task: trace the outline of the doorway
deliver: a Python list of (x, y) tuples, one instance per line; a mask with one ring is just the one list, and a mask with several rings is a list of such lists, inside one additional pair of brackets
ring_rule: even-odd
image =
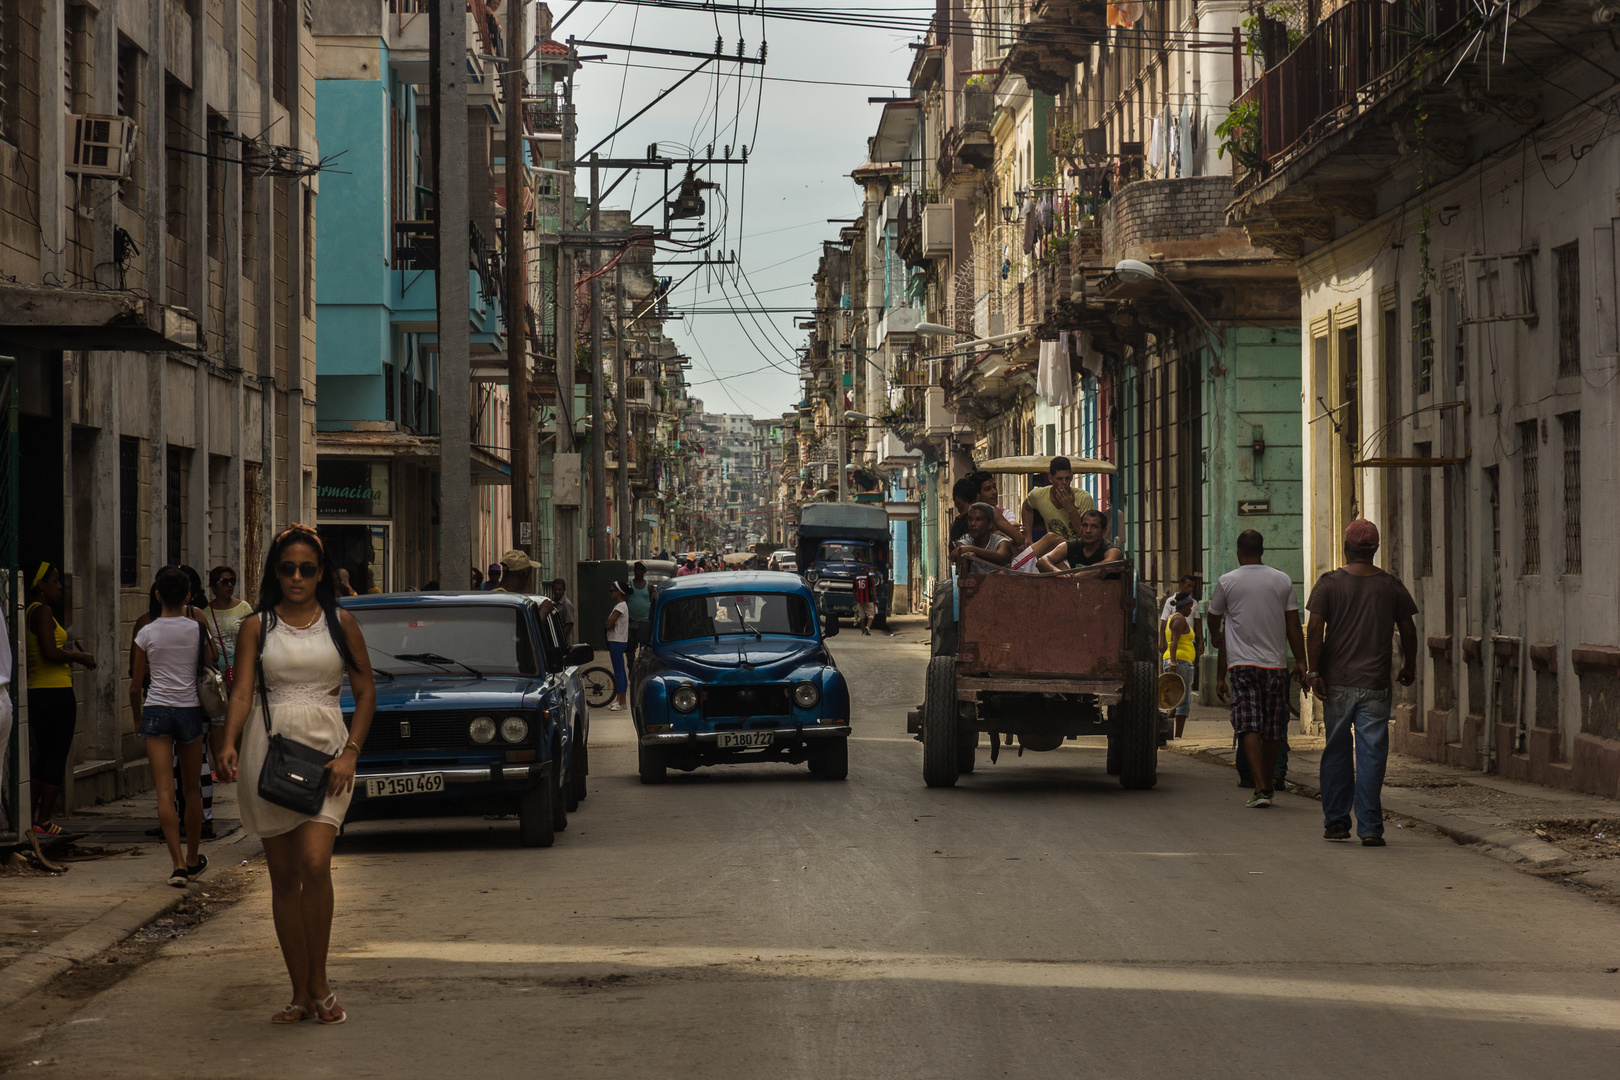
[(321, 523), (319, 527), (320, 534), (340, 569), (348, 571), (351, 587), (359, 594), (391, 591), (392, 583), (388, 560), (389, 528), (388, 523), (360, 523), (346, 522), (342, 524)]

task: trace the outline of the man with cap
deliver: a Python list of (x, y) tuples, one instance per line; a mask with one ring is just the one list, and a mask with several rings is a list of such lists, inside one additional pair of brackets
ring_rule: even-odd
[(686, 557), (684, 564), (677, 571), (676, 576), (681, 577), (688, 576), (699, 572), (697, 565), (695, 553), (689, 553)]
[(500, 573), (498, 579), (492, 574), (492, 580), (498, 581), (491, 590), (515, 593), (531, 593), (530, 582), (532, 572), (537, 566), (522, 549), (512, 549), (502, 554), (499, 565)]
[(484, 591), (501, 591), (503, 575), (503, 565), (500, 561), (489, 565), (483, 587)]
[(1412, 684), (1417, 656), (1416, 605), (1404, 584), (1372, 563), (1379, 545), (1379, 532), (1372, 522), (1359, 518), (1348, 525), (1344, 537), (1345, 565), (1320, 577), (1306, 604), (1310, 615), (1306, 634), (1308, 657), (1307, 685), (1323, 704), (1327, 743), (1322, 754), (1320, 779), (1326, 840), (1349, 840), (1352, 803), (1362, 846), (1385, 846), (1380, 794), (1388, 758), (1391, 703), (1391, 636), (1399, 630), (1403, 665), (1396, 677), (1404, 687)]

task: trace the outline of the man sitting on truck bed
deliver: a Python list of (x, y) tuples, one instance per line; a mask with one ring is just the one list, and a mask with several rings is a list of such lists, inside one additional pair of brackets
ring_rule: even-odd
[(1087, 491), (1072, 487), (1073, 473), (1070, 460), (1063, 456), (1054, 456), (1049, 464), (1047, 478), (1050, 484), (1031, 489), (1021, 509), (1021, 519), (1027, 535), (1034, 536), (1037, 528), (1044, 528), (1047, 532), (1060, 534), (1066, 540), (1078, 539), (1081, 517), (1087, 511), (1094, 509), (1094, 501)]
[[(1122, 550), (1106, 541), (1107, 516), (1100, 511), (1092, 509), (1082, 513), (1079, 539), (1054, 543), (1050, 546), (1049, 553), (1043, 553), (1037, 562), (1042, 572), (1055, 572), (1059, 570), (1097, 565), (1123, 559)], [(1057, 534), (1050, 534), (1035, 545), (1037, 552)]]
[(994, 522), (997, 515), (994, 507), (981, 502), (974, 502), (966, 513), (967, 536), (953, 542), (951, 556), (957, 563), (959, 570), (965, 573), (984, 569), (974, 563), (987, 563), (994, 567), (1006, 566), (1014, 553), (1010, 539), (995, 529)]
[(952, 521), (948, 536), (953, 541), (967, 534), (967, 510), (975, 501), (991, 506), (997, 511), (993, 524), (996, 531), (1007, 537), (1017, 551), (1023, 548), (1029, 543), (1010, 511), (998, 506), (999, 492), (995, 475), (982, 470), (975, 470), (960, 478), (953, 486), (952, 493), (958, 516)]

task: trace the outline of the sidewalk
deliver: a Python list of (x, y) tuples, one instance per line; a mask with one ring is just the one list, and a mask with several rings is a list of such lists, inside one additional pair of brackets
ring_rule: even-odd
[[(1554, 877), (1620, 899), (1620, 803), (1593, 796), (1576, 794), (1391, 753), (1383, 795), (1384, 816), (1398, 828), (1427, 827), (1462, 844), (1480, 846), (1487, 854), (1541, 876)], [(1183, 739), (1170, 741), (1169, 750), (1230, 767), (1236, 756), (1227, 709), (1193, 706)], [(1290, 755), (1287, 782), (1291, 790), (1317, 799), (1323, 738), (1299, 736), (1296, 729), (1289, 739)]]
[(207, 889), (218, 872), (256, 856), (262, 850), (258, 841), (243, 834), (236, 817), (235, 784), (215, 785), (213, 808), (218, 839), (200, 845), (211, 866), (188, 889), (176, 889), (166, 883), (171, 864), (163, 841), (146, 836), (146, 830), (157, 825), (155, 798), (151, 791), (119, 802), (78, 810), (72, 818), (56, 817), (65, 832), (87, 834), (72, 845), (45, 852), (54, 862), (71, 867), (61, 875), (14, 865), (0, 869), (0, 1008), (8, 1007), (87, 958), (98, 954)]

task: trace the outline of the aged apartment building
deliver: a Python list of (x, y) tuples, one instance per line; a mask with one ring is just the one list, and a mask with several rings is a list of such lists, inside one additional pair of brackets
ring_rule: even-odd
[(1620, 585), (1614, 506), (1620, 335), (1616, 270), (1620, 156), (1615, 130), (1620, 72), (1610, 6), (1564, 0), (1481, 11), (1453, 0), (1411, 5), (1352, 0), (1327, 14), (1243, 92), (1242, 168), (1228, 216), (1258, 242), (1299, 256), (1304, 358), (1305, 567), (1310, 578), (1337, 564), (1344, 522), (1365, 515), (1383, 529), (1383, 563), (1407, 582), (1420, 605), (1421, 661), (1415, 686), (1398, 690), (1394, 746), (1411, 753), (1588, 792), (1620, 796), (1620, 610), (1612, 599)]
[(236, 567), (251, 598), (270, 529), (289, 520), (310, 521), (314, 500), (314, 232), (318, 187), (309, 3), (296, 0), (96, 0), (6, 0), (0, 7), (0, 358), (7, 396), (18, 403), (21, 423), (10, 448), (19, 482), (12, 511), (10, 567), (60, 564), (71, 581), (60, 619), (100, 666), (75, 676), (79, 707), (69, 806), (142, 788), (148, 783), (146, 756), (133, 731), (124, 690), (131, 622), (144, 610), (155, 569), (167, 563)]

